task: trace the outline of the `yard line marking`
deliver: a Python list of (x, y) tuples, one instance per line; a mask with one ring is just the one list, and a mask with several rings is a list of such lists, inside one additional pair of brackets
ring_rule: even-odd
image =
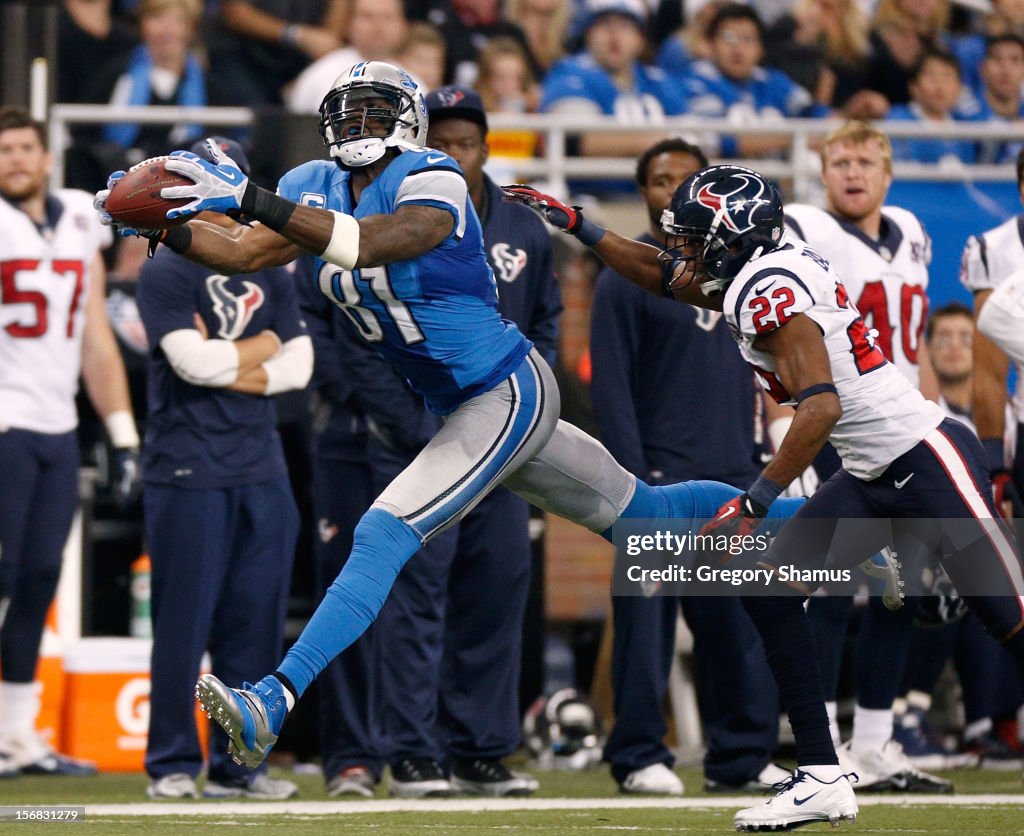
[[(731, 809), (754, 805), (765, 800), (765, 796), (732, 796), (720, 798), (685, 798), (681, 799), (637, 798), (622, 799), (616, 798), (569, 799), (551, 798), (463, 799), (386, 799), (361, 801), (219, 802), (212, 800), (181, 803), (85, 804), (87, 817), (186, 816), (202, 817), (236, 815), (310, 815), (317, 816), (403, 812), (459, 812), (628, 809)], [(889, 806), (902, 807), (960, 807), (1005, 805), (1024, 806), (1024, 794), (963, 794), (951, 796), (921, 795), (894, 796), (858, 795), (858, 802), (861, 807)]]

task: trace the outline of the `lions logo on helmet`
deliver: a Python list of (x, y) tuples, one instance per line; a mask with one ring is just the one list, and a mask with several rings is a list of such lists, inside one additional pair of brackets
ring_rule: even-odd
[(344, 168), (362, 167), (381, 159), (389, 148), (404, 150), (417, 150), (424, 147), (428, 120), (425, 101), (418, 85), (404, 69), (382, 61), (359, 62), (348, 68), (336, 81), (321, 103), (319, 128), (322, 139), (331, 156)]
[(666, 273), (666, 287), (676, 290), (697, 279), (705, 296), (721, 293), (747, 263), (774, 249), (781, 241), (783, 230), (783, 211), (781, 197), (773, 184), (755, 171), (735, 165), (718, 165), (703, 169), (690, 176), (676, 191), (669, 208), (664, 211), (660, 222), (667, 237), (666, 248), (661, 257)]

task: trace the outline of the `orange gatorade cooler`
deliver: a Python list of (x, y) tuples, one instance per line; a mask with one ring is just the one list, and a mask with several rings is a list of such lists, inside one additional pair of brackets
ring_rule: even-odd
[[(65, 683), (62, 750), (69, 756), (95, 762), (101, 771), (114, 772), (143, 771), (150, 707), (149, 697), (150, 691), (149, 663), (152, 643), (149, 639), (129, 638), (87, 638), (77, 642), (68, 649), (64, 659)], [(197, 707), (196, 714), (201, 743), (205, 751), (208, 733), (207, 721)], [(203, 669), (208, 669), (208, 661), (204, 659)]]

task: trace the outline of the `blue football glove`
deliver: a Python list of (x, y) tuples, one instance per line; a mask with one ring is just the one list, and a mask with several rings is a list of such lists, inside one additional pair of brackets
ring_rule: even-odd
[(240, 211), (246, 190), (250, 186), (249, 179), (234, 161), (220, 150), (216, 143), (207, 138), (208, 152), (216, 162), (211, 162), (189, 151), (173, 151), (165, 164), (166, 169), (182, 175), (194, 181), (194, 185), (169, 187), (161, 190), (161, 197), (166, 199), (191, 198), (191, 203), (167, 211), (167, 219), (172, 220), (184, 217), (189, 218), (205, 210), (225, 214)]
[(142, 476), (138, 449), (134, 447), (113, 448), (111, 455), (110, 470), (110, 483), (115, 500), (119, 508), (124, 509), (131, 507), (140, 499), (142, 488)]
[(585, 218), (581, 207), (568, 205), (527, 185), (515, 184), (501, 187), (506, 200), (523, 204), (536, 212), (551, 225), (577, 238), (586, 246), (593, 246), (604, 236), (605, 230)]

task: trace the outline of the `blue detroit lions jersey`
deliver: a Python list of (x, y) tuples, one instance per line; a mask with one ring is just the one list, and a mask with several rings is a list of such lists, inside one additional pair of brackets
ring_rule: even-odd
[(633, 89), (620, 91), (610, 75), (586, 52), (560, 60), (551, 70), (543, 83), (541, 111), (558, 110), (560, 104), (570, 102), (575, 106), (590, 104), (593, 110), (606, 115), (614, 115), (622, 122), (631, 124), (639, 122), (657, 124), (667, 116), (683, 114), (688, 110), (685, 92), (661, 69), (636, 62), (633, 67)]
[[(977, 143), (972, 140), (963, 139), (925, 138), (902, 138), (892, 140), (892, 155), (894, 160), (938, 163), (948, 158), (954, 158), (966, 163), (974, 163), (977, 153)], [(906, 105), (893, 105), (886, 118), (895, 121), (925, 121), (925, 117), (919, 105), (912, 102)], [(986, 117), (982, 113), (966, 114), (955, 110), (950, 117), (952, 121), (983, 121)]]
[(363, 192), (355, 205), (347, 173), (331, 161), (314, 161), (295, 168), (280, 179), (279, 194), (302, 204), (348, 213), (359, 219), (378, 214), (392, 214), (403, 204), (429, 205), (450, 212), (454, 220), (453, 232), (438, 246), (419, 257), (375, 267), (344, 270), (317, 257), (314, 262), (318, 287), (349, 316), (361, 335), (406, 378), (432, 411), (446, 415), (468, 400), (494, 387), (516, 369), (533, 345), (513, 325), (498, 314), (495, 279), (485, 257), (481, 227), (458, 163), (439, 151), (426, 150), (401, 152)]
[[(779, 70), (758, 66), (747, 80), (739, 81), (726, 77), (711, 60), (704, 59), (694, 62), (684, 84), (691, 112), (703, 116), (718, 118), (729, 117), (738, 124), (748, 122), (778, 121), (785, 117), (825, 117), (829, 108), (815, 103), (810, 93)], [(739, 152), (736, 137), (723, 136), (721, 140), (721, 156), (737, 156)]]

